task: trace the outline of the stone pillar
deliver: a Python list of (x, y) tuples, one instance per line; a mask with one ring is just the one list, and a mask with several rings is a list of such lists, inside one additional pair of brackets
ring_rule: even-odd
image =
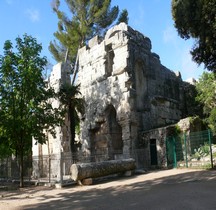
[(131, 136), (130, 125), (130, 121), (128, 120), (129, 121), (124, 121), (124, 124), (122, 124), (122, 132), (123, 148), (123, 154), (124, 158), (130, 158), (131, 156), (131, 151), (132, 147), (131, 146)]

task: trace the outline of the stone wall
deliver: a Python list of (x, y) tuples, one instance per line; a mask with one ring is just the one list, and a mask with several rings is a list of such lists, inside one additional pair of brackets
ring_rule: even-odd
[[(153, 162), (161, 166), (165, 164), (164, 160), (165, 144), (164, 146), (163, 136), (166, 129), (162, 128), (149, 133), (148, 131), (157, 128), (166, 126), (177, 122), (182, 118), (190, 114), (191, 107), (185, 99), (185, 89), (189, 93), (188, 88), (182, 80), (179, 72), (175, 73), (162, 65), (159, 56), (151, 51), (151, 43), (150, 39), (142, 34), (123, 23), (121, 23), (107, 31), (104, 39), (102, 40), (97, 36), (90, 40), (87, 46), (80, 49), (78, 53), (78, 67), (77, 84), (80, 84), (80, 89), (86, 103), (85, 115), (82, 116), (81, 131), (79, 138), (82, 144), (81, 148), (76, 155), (78, 161), (99, 161), (135, 157), (138, 168), (151, 165), (151, 159), (150, 148), (157, 153), (157, 157)], [(49, 154), (56, 158), (51, 167), (52, 177), (60, 178), (61, 169), (60, 164), (64, 153), (72, 157), (70, 146), (70, 138), (69, 123), (66, 115), (65, 120), (65, 125), (61, 127), (56, 127), (57, 134), (55, 139), (49, 134), (49, 143), (42, 145), (33, 143), (33, 173), (37, 178), (45, 174), (39, 174), (44, 171), (42, 167), (47, 168), (47, 157)], [(49, 81), (50, 85), (58, 92), (61, 84), (70, 83), (70, 72), (67, 72), (67, 65), (63, 63), (59, 63), (53, 67)], [(58, 107), (60, 102), (53, 99), (53, 106)], [(70, 159), (68, 157), (66, 161), (70, 163)], [(146, 138), (142, 137), (146, 132)]]
[[(56, 137), (52, 136), (49, 132), (45, 134), (48, 136), (48, 140), (44, 145), (37, 143), (33, 138), (32, 147), (33, 170), (32, 173), (33, 177), (48, 177), (49, 172), (51, 177), (52, 178), (56, 178), (60, 180), (61, 176), (61, 170), (60, 165), (62, 157), (62, 153), (71, 153), (70, 146), (70, 135), (69, 124), (67, 116), (65, 116), (65, 124), (62, 126), (55, 126)], [(59, 63), (54, 66), (48, 79), (49, 85), (54, 88), (55, 92), (59, 92), (61, 85), (66, 83), (70, 84), (70, 75), (67, 71), (68, 68), (66, 64), (62, 63)], [(51, 103), (52, 103), (53, 108), (58, 108), (60, 105), (60, 101), (57, 99), (52, 99)]]
[[(188, 134), (198, 131), (202, 131), (207, 129), (204, 124), (202, 120), (198, 117), (190, 117), (182, 119), (177, 123), (172, 125), (171, 125), (159, 128), (141, 132), (141, 137), (139, 140), (139, 148), (143, 150), (143, 154), (141, 154), (141, 157), (144, 153), (147, 159), (148, 160), (142, 163), (139, 162), (140, 166), (146, 168), (151, 168), (151, 167), (156, 165), (158, 167), (163, 168), (167, 166), (167, 156), (166, 158), (167, 153), (166, 142), (167, 138), (171, 137), (175, 137), (179, 135), (183, 137), (183, 133)], [(152, 154), (151, 154), (154, 149), (154, 145), (155, 147), (156, 153)], [(152, 160), (156, 160), (156, 164), (152, 163)], [(152, 140), (155, 140), (155, 145), (152, 144)], [(180, 143), (179, 141), (178, 144)]]
[[(103, 152), (107, 153), (107, 159), (114, 159), (131, 156), (134, 150), (138, 148), (138, 144), (141, 132), (175, 123), (182, 118), (185, 107), (184, 96), (184, 83), (179, 72), (175, 73), (162, 65), (159, 56), (151, 51), (151, 40), (142, 34), (123, 23), (122, 23), (108, 30), (104, 40), (100, 40), (97, 36), (90, 40), (88, 45), (79, 50), (79, 64), (78, 79), (77, 83), (81, 83), (81, 92), (85, 99), (86, 103), (86, 112), (81, 127), (82, 151), (86, 152), (90, 154)], [(117, 129), (113, 130), (114, 126)]]

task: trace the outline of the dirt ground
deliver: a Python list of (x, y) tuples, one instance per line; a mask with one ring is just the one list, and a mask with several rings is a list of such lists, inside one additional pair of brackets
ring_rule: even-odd
[(8, 191), (0, 190), (0, 210), (25, 210), (36, 209), (45, 210), (56, 209), (93, 210), (100, 209), (106, 210), (110, 209), (114, 210), (137, 209), (187, 209), (191, 210), (196, 209), (216, 209), (216, 201), (215, 197), (216, 191), (216, 170), (199, 170), (177, 169), (173, 169), (169, 170), (164, 170), (152, 171), (145, 174), (139, 174), (128, 177), (117, 177), (99, 181), (99, 180), (92, 185), (88, 186), (82, 186), (74, 185), (58, 189), (50, 187), (38, 186), (27, 187), (22, 189)]

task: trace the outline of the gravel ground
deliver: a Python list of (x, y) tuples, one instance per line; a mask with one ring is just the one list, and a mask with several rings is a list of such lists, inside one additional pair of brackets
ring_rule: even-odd
[(38, 186), (33, 186), (15, 190), (7, 191), (0, 189), (0, 210), (28, 210), (32, 209), (47, 210), (53, 209), (94, 210), (100, 209), (107, 210), (123, 210), (128, 209), (132, 210), (137, 209), (158, 209), (171, 210), (186, 209), (191, 210), (196, 209), (201, 209), (205, 210), (216, 209), (216, 202), (215, 198), (216, 188), (216, 170), (199, 170), (177, 169), (173, 169), (169, 170), (162, 170), (149, 172), (145, 174), (141, 174), (130, 177), (117, 177), (104, 180), (97, 180), (93, 185), (87, 186), (82, 186), (74, 185), (58, 189), (50, 187)]

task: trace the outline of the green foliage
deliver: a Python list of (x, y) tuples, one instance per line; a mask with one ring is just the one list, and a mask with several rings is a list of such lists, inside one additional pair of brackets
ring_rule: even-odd
[(193, 85), (187, 82), (185, 82), (184, 85), (184, 89), (185, 105), (186, 109), (185, 107), (183, 115), (184, 117), (193, 116), (200, 116), (198, 117), (203, 118), (203, 110), (202, 103), (199, 102), (195, 99), (198, 93), (197, 92), (195, 85)]
[[(47, 58), (39, 56), (42, 49), (42, 46), (32, 37), (25, 34), (22, 39), (21, 37), (16, 38), (16, 49), (14, 49), (10, 40), (6, 41), (4, 45), (4, 55), (0, 57), (0, 116), (1, 120), (0, 125), (0, 149), (5, 151), (7, 153), (15, 153), (20, 159), (20, 178), (23, 179), (22, 169), (23, 167), (23, 157), (31, 152), (32, 140), (32, 136), (40, 143), (46, 143), (46, 137), (43, 131), (45, 129), (55, 135), (53, 127), (61, 122), (61, 115), (57, 108), (53, 108), (51, 104), (51, 99), (55, 97), (54, 90), (50, 88), (43, 78), (42, 72), (47, 64)], [(21, 181), (21, 187), (23, 184), (22, 179)]]
[[(119, 13), (119, 9), (117, 6), (111, 7), (111, 0), (88, 0), (90, 1), (82, 0), (65, 0), (71, 14), (71, 19), (62, 11), (60, 11), (60, 0), (53, 0), (53, 10), (57, 15), (59, 20), (58, 25), (58, 31), (53, 34), (58, 41), (51, 42), (49, 48), (57, 62), (65, 60), (65, 56), (67, 53), (67, 59), (74, 67), (78, 48), (84, 46), (89, 39), (96, 35), (102, 36), (107, 29), (107, 28), (111, 26), (117, 18)], [(128, 22), (127, 11), (123, 10), (120, 16), (119, 22), (120, 21)]]
[(168, 127), (167, 128), (167, 136), (179, 136), (182, 132), (181, 127), (180, 129), (179, 125), (175, 124), (177, 125), (172, 125)]
[(195, 154), (194, 152), (193, 158), (197, 158), (195, 159), (200, 160), (202, 158), (210, 155), (210, 146), (209, 144), (205, 142), (204, 145), (200, 146), (199, 148), (194, 150)]
[(79, 90), (80, 86), (79, 85), (75, 86), (69, 84), (65, 84), (60, 88), (59, 97), (60, 95), (60, 100), (65, 108), (65, 110), (67, 113), (68, 119), (70, 123), (71, 141), (71, 150), (72, 152), (76, 152), (76, 148), (75, 139), (76, 130), (79, 130), (79, 122), (80, 124), (79, 112), (81, 115), (84, 114), (85, 103), (83, 98), (81, 98), (81, 94)]
[(118, 19), (118, 20), (117, 24), (121, 24), (119, 23), (123, 22), (125, 23), (128, 24), (128, 20), (129, 20), (128, 16), (128, 12), (125, 8), (120, 15)]
[(10, 142), (8, 140), (5, 135), (5, 133), (7, 132), (3, 131), (3, 127), (4, 126), (0, 125), (0, 159), (3, 159), (9, 157), (11, 154), (12, 156), (13, 150), (11, 150), (10, 146)]
[(175, 135), (179, 135), (182, 131), (179, 125), (175, 125)]
[(214, 133), (215, 135), (216, 131), (216, 107), (214, 107), (211, 111), (209, 115), (208, 121), (209, 125), (209, 126)]
[(198, 94), (196, 100), (202, 103), (203, 103), (203, 108), (207, 118), (207, 123), (208, 121), (209, 125), (214, 132), (216, 132), (216, 91), (216, 74), (214, 73), (206, 73), (205, 71), (199, 80), (200, 81), (196, 84), (196, 88), (198, 92)]
[(77, 135), (79, 135), (81, 131), (80, 128), (80, 124), (77, 124), (75, 127), (75, 131)]
[(194, 38), (196, 41), (191, 52), (194, 61), (195, 61), (199, 64), (204, 63), (205, 67), (209, 70), (216, 72), (216, 44), (215, 40), (216, 28), (216, 0), (172, 0), (172, 13), (173, 19), (179, 35), (183, 38), (186, 39), (190, 38)]
[(212, 154), (213, 159), (215, 159), (216, 157), (216, 152)]

